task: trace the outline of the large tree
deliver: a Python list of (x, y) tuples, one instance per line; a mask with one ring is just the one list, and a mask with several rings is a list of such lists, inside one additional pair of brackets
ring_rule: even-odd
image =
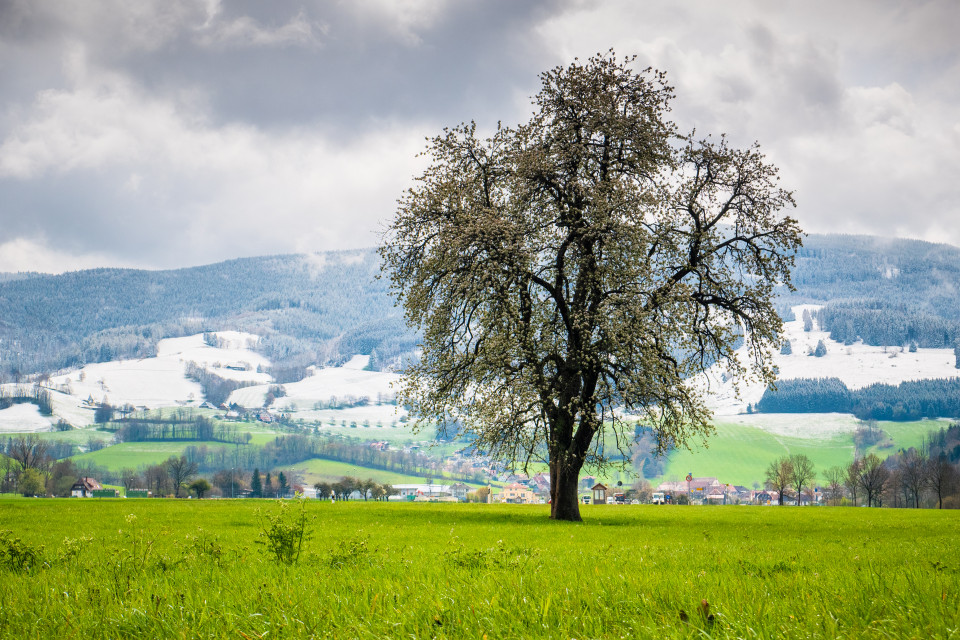
[(794, 470), (793, 461), (790, 456), (783, 456), (770, 463), (765, 472), (765, 479), (767, 487), (778, 492), (778, 505), (784, 506), (784, 497), (785, 491), (794, 483)]
[(191, 481), (198, 471), (198, 466), (196, 462), (191, 462), (184, 456), (177, 457), (171, 456), (165, 463), (166, 470), (175, 491), (175, 497), (179, 498), (179, 493), (182, 487)]
[(884, 465), (884, 461), (871, 452), (850, 466), (856, 470), (858, 483), (866, 495), (868, 507), (881, 506), (882, 496), (890, 478), (890, 470)]
[(8, 443), (7, 455), (18, 464), (21, 472), (31, 469), (43, 470), (49, 462), (48, 449), (50, 444), (34, 434), (21, 435), (11, 439)]
[[(709, 416), (696, 375), (717, 363), (734, 379), (750, 373), (772, 383), (771, 352), (781, 346), (781, 322), (770, 300), (774, 286), (789, 283), (793, 255), (802, 240), (796, 221), (779, 213), (794, 203), (791, 194), (779, 187), (777, 171), (756, 148), (733, 149), (724, 138), (711, 141), (681, 135), (666, 117), (672, 92), (661, 72), (633, 70), (631, 59), (619, 60), (611, 53), (544, 72), (531, 121), (515, 127), (499, 126), (489, 138), (479, 138), (474, 124), (462, 124), (427, 142), (429, 166), (403, 198), (379, 252), (409, 321), (422, 332), (422, 358), (409, 368), (402, 397), (420, 420), (438, 423), (445, 434), (471, 433), (480, 448), (515, 465), (547, 460), (551, 478), (551, 518), (579, 521), (577, 482), (584, 463), (603, 465), (615, 450), (628, 450), (638, 419), (654, 429), (661, 448), (710, 434)], [(745, 359), (734, 351), (743, 337)]]
[(792, 469), (792, 476), (791, 481), (796, 493), (796, 504), (799, 506), (801, 502), (802, 491), (805, 486), (809, 488), (808, 484), (816, 478), (815, 470), (813, 462), (804, 454), (795, 454), (789, 457)]

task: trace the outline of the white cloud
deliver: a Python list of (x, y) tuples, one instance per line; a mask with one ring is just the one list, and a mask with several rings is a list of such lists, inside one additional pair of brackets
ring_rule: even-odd
[(930, 1), (911, 8), (893, 3), (825, 3), (688, 2), (678, 8), (666, 3), (581, 3), (543, 23), (540, 36), (564, 58), (583, 57), (613, 46), (619, 54), (638, 53), (640, 66), (650, 65), (667, 71), (677, 93), (673, 115), (683, 128), (696, 127), (699, 134), (726, 132), (736, 144), (746, 145), (756, 139), (780, 169), (785, 186), (797, 190), (797, 215), (807, 230), (908, 236), (960, 245), (960, 229), (943, 221), (960, 219), (960, 148), (958, 144), (956, 100), (960, 65), (954, 36), (945, 25), (960, 18), (960, 5)]
[(46, 242), (24, 238), (17, 238), (0, 244), (0, 272), (38, 272), (58, 274), (68, 271), (106, 267), (130, 267), (141, 266), (132, 262), (118, 261), (114, 256), (101, 252), (87, 252), (76, 254), (50, 247)]
[(433, 26), (448, 7), (450, 3), (444, 0), (355, 0), (347, 6), (360, 20), (377, 24), (407, 46), (417, 46), (423, 43), (421, 33)]
[[(108, 203), (104, 213), (86, 222), (94, 233), (100, 227), (105, 235), (118, 225), (132, 230), (116, 253), (139, 257), (156, 266), (208, 262), (233, 256), (375, 245), (380, 221), (392, 213), (397, 198), (417, 167), (414, 155), (422, 148), (423, 135), (415, 125), (386, 123), (357, 133), (346, 143), (332, 141), (316, 129), (305, 127), (277, 133), (242, 124), (213, 125), (192, 103), (179, 103), (144, 92), (136, 83), (113, 74), (90, 71), (75, 74), (77, 87), (41, 93), (28, 118), (0, 144), (0, 177), (26, 182), (41, 181), (48, 176), (89, 176), (98, 191), (96, 200)], [(56, 228), (56, 219), (70, 214), (61, 210), (36, 212), (38, 225)]]
[(678, 93), (672, 115), (682, 128), (727, 135), (741, 147), (757, 141), (780, 168), (785, 187), (797, 190), (797, 215), (807, 230), (906, 235), (960, 244), (960, 180), (960, 53), (954, 41), (960, 2), (756, 2), (586, 0), (526, 5), (491, 5), (420, 0), (306, 3), (293, 10), (204, 0), (14, 2), (10, 25), (0, 22), (0, 68), (37, 71), (6, 75), (0, 86), (0, 191), (5, 248), (33, 264), (15, 236), (50, 254), (49, 263), (86, 265), (88, 254), (109, 263), (176, 266), (245, 255), (368, 246), (393, 213), (396, 199), (421, 166), (414, 156), (440, 126), (475, 117), (485, 127), (501, 119), (509, 125), (530, 113), (527, 98), (538, 90), (535, 69), (609, 50), (638, 55), (638, 65), (665, 68)]

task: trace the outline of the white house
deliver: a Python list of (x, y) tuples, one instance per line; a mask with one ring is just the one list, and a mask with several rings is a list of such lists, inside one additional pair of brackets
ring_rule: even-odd
[(103, 487), (95, 479), (87, 477), (81, 477), (71, 488), (71, 497), (92, 497), (95, 490), (101, 490)]

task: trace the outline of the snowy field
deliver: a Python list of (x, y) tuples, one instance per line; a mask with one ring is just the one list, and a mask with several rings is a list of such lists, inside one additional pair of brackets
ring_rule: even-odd
[[(784, 323), (785, 337), (791, 341), (792, 354), (776, 354), (775, 363), (779, 370), (779, 379), (814, 378), (837, 377), (851, 389), (858, 389), (874, 383), (898, 384), (910, 380), (957, 377), (960, 373), (955, 367), (955, 358), (952, 349), (919, 349), (913, 353), (898, 347), (878, 347), (865, 345), (861, 342), (847, 346), (831, 340), (828, 333), (821, 330), (814, 320), (813, 331), (804, 332), (802, 317), (804, 309), (814, 311), (820, 307), (813, 305), (799, 305), (792, 308), (797, 320)], [(760, 400), (765, 389), (764, 385), (756, 383), (741, 385), (741, 396), (737, 399), (731, 382), (723, 382), (716, 370), (711, 372), (709, 404), (716, 416), (734, 416), (745, 412), (747, 403), (754, 404)], [(821, 339), (824, 343), (828, 353), (820, 358), (807, 355), (814, 350)]]
[[(342, 421), (362, 423), (366, 419), (373, 427), (378, 423), (386, 427), (391, 426), (394, 422), (399, 423), (400, 418), (408, 413), (403, 409), (395, 405), (389, 404), (380, 405), (373, 404), (364, 406), (333, 410), (326, 409), (318, 410), (309, 409), (297, 411), (296, 418), (328, 425), (332, 419), (338, 426)], [(287, 398), (283, 398), (276, 404), (283, 410), (287, 405), (283, 402)]]
[(185, 377), (187, 363), (194, 362), (221, 377), (267, 383), (270, 379), (268, 374), (256, 372), (258, 367), (269, 367), (269, 361), (248, 348), (258, 339), (255, 335), (229, 331), (215, 334), (226, 342), (223, 349), (206, 345), (201, 334), (180, 338), (164, 339), (158, 345), (158, 356), (150, 358), (89, 364), (76, 371), (52, 378), (50, 383), (56, 387), (69, 389), (70, 395), (81, 400), (92, 398), (95, 403), (108, 402), (113, 405), (131, 404), (136, 407), (157, 408), (175, 406), (196, 406), (203, 402), (202, 390), (199, 384)]
[[(369, 398), (371, 403), (376, 404), (378, 394), (382, 397), (392, 396), (395, 392), (394, 385), (402, 379), (399, 374), (363, 370), (368, 361), (369, 356), (356, 356), (341, 367), (317, 368), (312, 370), (312, 375), (298, 382), (283, 384), (287, 395), (277, 399), (275, 406), (280, 408), (294, 406), (300, 411), (312, 410), (317, 402), (327, 403), (333, 398), (343, 401), (351, 397), (358, 398), (365, 396)], [(262, 407), (270, 385), (257, 385), (236, 390), (231, 395), (228, 401), (249, 408)], [(373, 407), (363, 407), (368, 415)]]
[(205, 345), (202, 334), (163, 340), (158, 345), (158, 359), (175, 359), (184, 363), (193, 362), (222, 378), (263, 384), (272, 381), (268, 373), (257, 373), (258, 368), (267, 369), (271, 364), (268, 359), (252, 350), (259, 339), (256, 335), (232, 331), (215, 332), (216, 337), (224, 344), (222, 348)]
[[(93, 409), (85, 400), (153, 409), (176, 406), (197, 406), (204, 401), (201, 386), (185, 377), (186, 366), (192, 362), (223, 378), (254, 382), (255, 386), (238, 389), (229, 400), (248, 408), (261, 407), (273, 381), (265, 371), (272, 363), (254, 351), (258, 336), (234, 331), (217, 332), (219, 347), (207, 346), (202, 335), (162, 340), (158, 345), (158, 357), (93, 364), (51, 379), (51, 386), (69, 393), (50, 391), (55, 415), (51, 418), (41, 416), (34, 405), (22, 404), (0, 411), (0, 431), (47, 431), (60, 417), (77, 428), (93, 423)], [(915, 379), (957, 377), (952, 349), (919, 349), (913, 354), (899, 348), (866, 346), (861, 343), (847, 346), (834, 342), (815, 323), (812, 332), (803, 331), (803, 309), (816, 310), (816, 305), (794, 306), (795, 320), (785, 324), (785, 337), (791, 341), (792, 354), (774, 356), (781, 379), (837, 377), (853, 390), (877, 382), (893, 384)], [(394, 397), (402, 376), (391, 373), (364, 370), (370, 358), (359, 354), (340, 367), (311, 367), (311, 375), (299, 382), (285, 384), (286, 396), (276, 399), (273, 408), (294, 413), (294, 418), (323, 424), (349, 422), (392, 425), (406, 413), (393, 404), (376, 404)], [(734, 392), (732, 381), (723, 381), (719, 367), (699, 382), (710, 390), (708, 402), (718, 422), (752, 425), (780, 435), (812, 435), (822, 437), (853, 431), (858, 423), (854, 416), (835, 414), (746, 414), (747, 403), (754, 404), (763, 396), (764, 385), (755, 383), (741, 384), (739, 398)], [(334, 399), (341, 403), (367, 396), (370, 404), (344, 409), (315, 408)], [(828, 352), (821, 359), (808, 355), (822, 339)]]
[(22, 403), (13, 405), (0, 411), (0, 433), (46, 432), (51, 430), (53, 423), (50, 418), (41, 415), (37, 406), (31, 403)]

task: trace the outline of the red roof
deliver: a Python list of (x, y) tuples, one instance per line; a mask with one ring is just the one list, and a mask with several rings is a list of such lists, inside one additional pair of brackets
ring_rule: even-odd
[(86, 477), (82, 477), (73, 485), (72, 489), (83, 489), (87, 491), (100, 490), (102, 487), (99, 482), (92, 478)]

